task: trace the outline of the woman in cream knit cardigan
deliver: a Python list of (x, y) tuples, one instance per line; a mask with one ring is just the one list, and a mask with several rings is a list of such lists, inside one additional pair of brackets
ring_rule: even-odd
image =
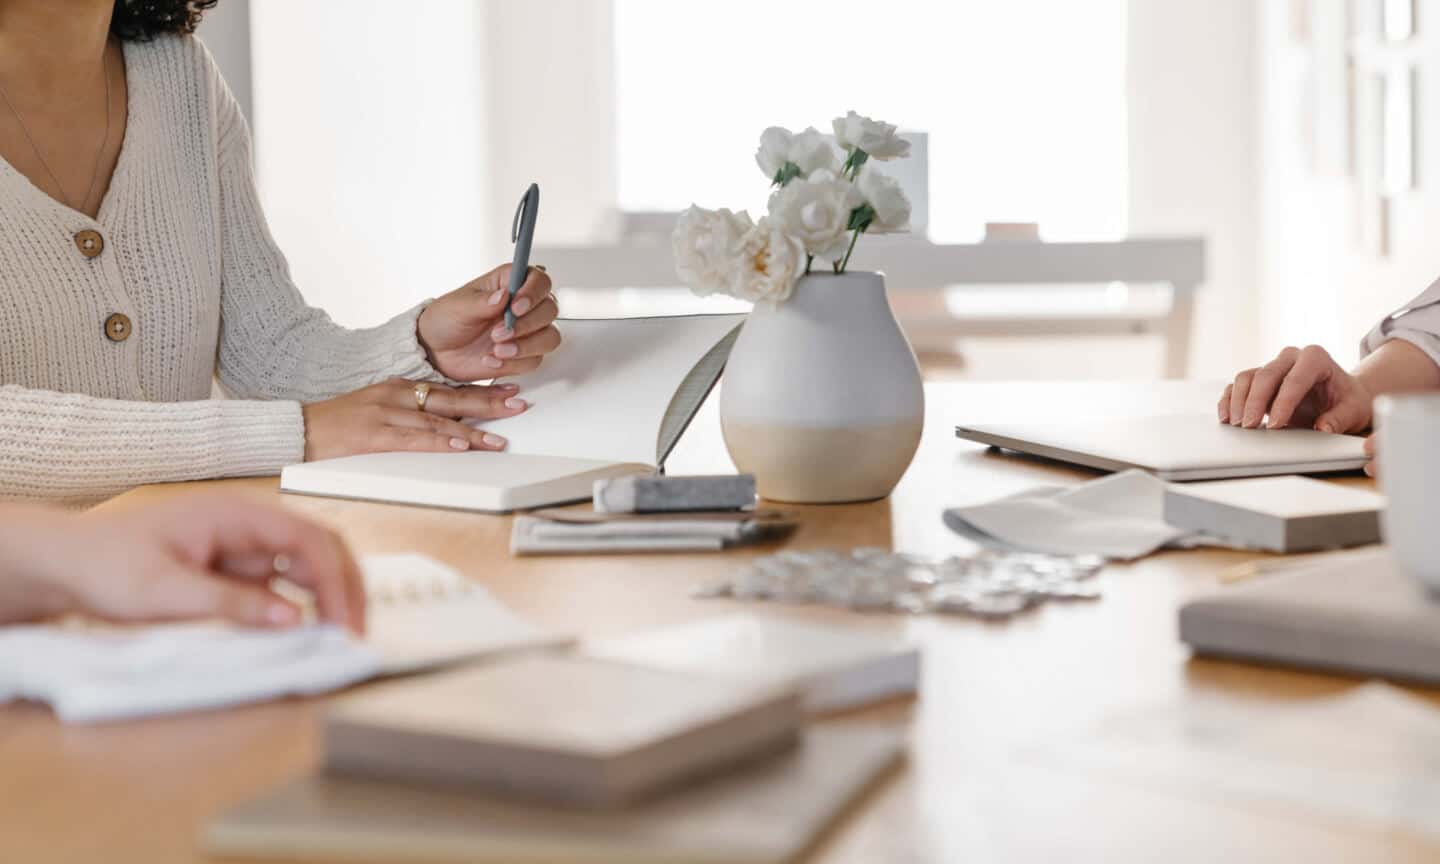
[[(514, 333), (504, 329), (502, 312), (508, 268), (501, 268), (371, 330), (346, 330), (304, 303), (265, 224), (255, 188), (247, 125), (204, 47), (190, 33), (207, 3), (173, 0), (0, 0), (0, 498), (87, 503), (144, 483), (275, 473), (290, 462), (378, 450), (499, 449), (507, 442), (457, 421), (513, 415), (527, 408), (515, 385), (461, 386), (455, 382), (502, 378), (531, 370), (560, 342), (549, 278), (533, 270), (512, 306), (519, 319)], [(215, 377), (231, 399), (210, 399)], [(414, 384), (436, 381), (425, 400)]]

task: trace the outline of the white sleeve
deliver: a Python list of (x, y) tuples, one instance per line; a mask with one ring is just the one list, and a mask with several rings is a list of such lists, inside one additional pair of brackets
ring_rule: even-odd
[[(1440, 367), (1440, 305), (1409, 314), (1399, 320), (1388, 335), (1382, 334), (1379, 323), (1361, 341), (1361, 358), (1367, 356), (1388, 341), (1396, 339), (1411, 343), (1425, 353), (1436, 365)], [(1401, 308), (1408, 308), (1440, 300), (1440, 279), (1436, 279), (1425, 291)]]
[(90, 504), (142, 484), (278, 474), (283, 466), (304, 460), (304, 430), (301, 406), (295, 401), (210, 400), (167, 403), (126, 401), (0, 385), (0, 500), (48, 501), (73, 506)]

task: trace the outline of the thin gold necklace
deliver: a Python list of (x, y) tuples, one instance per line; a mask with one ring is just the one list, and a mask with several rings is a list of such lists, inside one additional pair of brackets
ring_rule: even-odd
[(60, 192), (65, 204), (72, 209), (83, 212), (83, 206), (91, 200), (98, 177), (98, 171), (111, 134), (112, 112), (112, 97), (111, 76), (109, 72), (109, 49), (108, 43), (102, 57), (102, 75), (105, 85), (105, 127), (104, 136), (97, 151), (90, 180), (85, 197), (77, 206), (49, 165), (23, 118), (11, 101), (2, 83), (0, 83), (0, 97), (17, 121), (33, 152), (51, 181)]

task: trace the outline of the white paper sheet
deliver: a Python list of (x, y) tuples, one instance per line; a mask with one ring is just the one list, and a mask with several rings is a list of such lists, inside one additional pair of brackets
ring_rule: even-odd
[(509, 439), (509, 451), (520, 454), (573, 457), (605, 461), (654, 465), (657, 457), (657, 438), (666, 410), (685, 377), (712, 347), (744, 319), (740, 314), (626, 319), (567, 319), (559, 322), (564, 341), (536, 372), (511, 379), (522, 387), (519, 395), (533, 406), (520, 416), (476, 424)]

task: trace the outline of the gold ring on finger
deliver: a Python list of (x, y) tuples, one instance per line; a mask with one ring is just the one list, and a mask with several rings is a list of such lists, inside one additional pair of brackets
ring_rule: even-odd
[(418, 411), (426, 411), (426, 404), (432, 388), (430, 384), (426, 382), (417, 382), (414, 387), (414, 393), (417, 409)]

